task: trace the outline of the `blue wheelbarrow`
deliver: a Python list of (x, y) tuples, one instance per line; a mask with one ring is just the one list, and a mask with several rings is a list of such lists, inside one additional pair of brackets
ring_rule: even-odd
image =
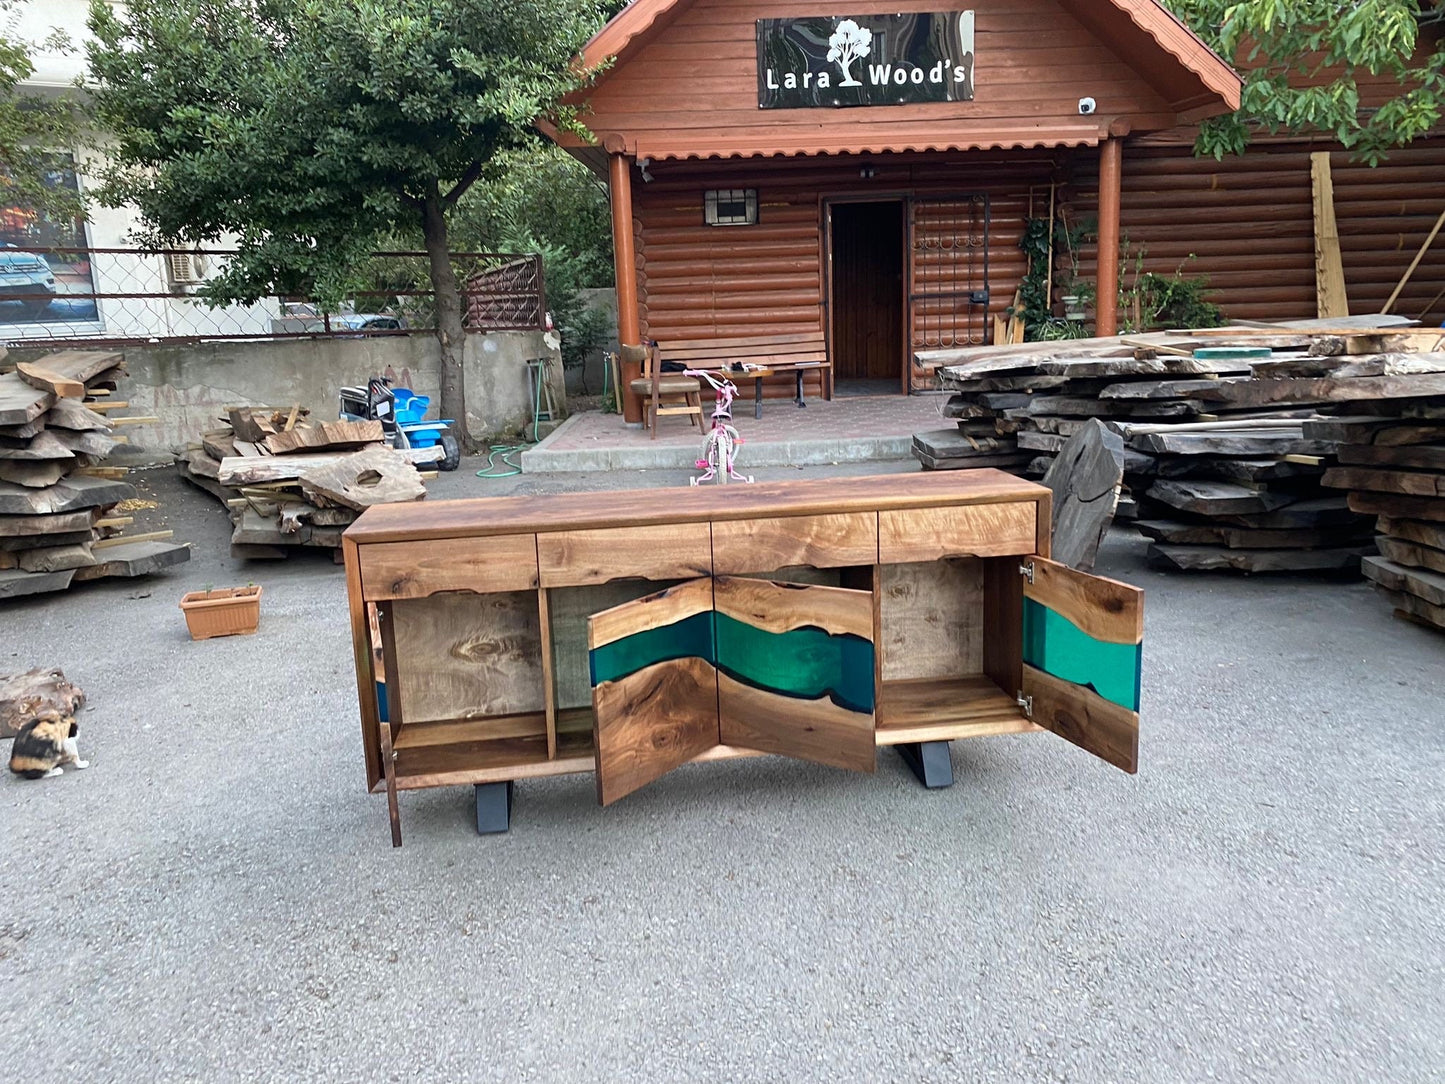
[(430, 397), (416, 394), (407, 388), (393, 388), (385, 378), (373, 376), (365, 387), (343, 387), (340, 392), (340, 417), (345, 420), (376, 420), (381, 422), (386, 441), (397, 449), (421, 449), (440, 445), (444, 456), (435, 464), (443, 471), (457, 470), (460, 460), (459, 440), (449, 431), (455, 422), (445, 419), (426, 421), (424, 417), (430, 405)]

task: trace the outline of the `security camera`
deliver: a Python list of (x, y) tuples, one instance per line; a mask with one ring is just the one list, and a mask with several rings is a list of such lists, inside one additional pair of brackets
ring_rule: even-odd
[(1078, 111), (1080, 115), (1090, 115), (1096, 112), (1097, 104), (1094, 98), (1090, 97), (1084, 97), (1078, 100)]

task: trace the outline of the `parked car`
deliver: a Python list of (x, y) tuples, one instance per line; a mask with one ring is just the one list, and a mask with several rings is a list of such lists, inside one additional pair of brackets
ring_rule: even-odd
[(54, 275), (46, 261), (40, 255), (20, 250), (12, 244), (4, 243), (0, 248), (0, 295), (25, 295), (20, 298), (5, 296), (4, 301), (18, 300), (28, 317), (38, 317), (49, 305), (57, 293)]
[[(329, 317), (329, 326), (331, 333), (382, 331), (402, 330), (406, 328), (405, 321), (399, 317), (380, 314), (339, 314)], [(307, 318), (300, 328), (304, 333), (323, 333), (327, 331), (327, 322), (325, 318)]]

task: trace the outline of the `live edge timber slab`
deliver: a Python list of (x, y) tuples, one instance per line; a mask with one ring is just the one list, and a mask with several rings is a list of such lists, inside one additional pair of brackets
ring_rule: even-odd
[(399, 791), (436, 786), (476, 786), (479, 824), (505, 829), (515, 779), (594, 771), (601, 804), (611, 804), (685, 763), (768, 753), (865, 773), (873, 771), (879, 746), (894, 745), (927, 786), (946, 785), (947, 741), (1047, 729), (1127, 772), (1136, 771), (1143, 592), (1050, 561), (1050, 491), (997, 470), (721, 486), (373, 506), (344, 533), (343, 541), (368, 787), (387, 796), (394, 844), (400, 845)]

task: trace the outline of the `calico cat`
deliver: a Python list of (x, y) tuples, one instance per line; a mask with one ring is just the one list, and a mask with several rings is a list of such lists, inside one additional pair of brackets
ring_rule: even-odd
[(77, 740), (78, 727), (73, 716), (63, 715), (54, 710), (45, 710), (21, 727), (14, 740), (9, 765), (11, 771), (28, 779), (46, 778), (63, 774), (62, 765), (71, 764), (78, 769), (86, 769), (90, 763), (79, 758)]

